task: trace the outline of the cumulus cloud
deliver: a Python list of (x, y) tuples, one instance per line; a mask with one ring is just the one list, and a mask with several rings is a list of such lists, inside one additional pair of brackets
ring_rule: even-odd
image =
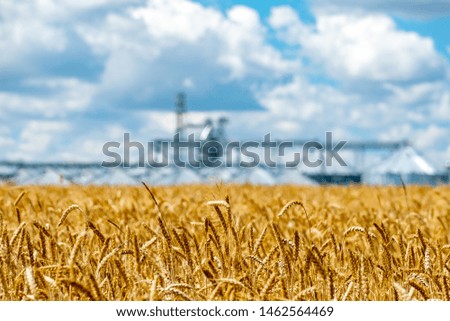
[[(99, 99), (120, 102), (120, 99), (133, 97), (131, 104), (141, 107), (159, 103), (155, 96), (168, 95), (180, 89), (189, 89), (191, 96), (199, 98), (207, 92), (211, 96), (224, 96), (230, 85), (235, 91), (240, 85), (250, 89), (252, 84), (267, 80), (268, 73), (272, 79), (285, 76), (297, 68), (299, 62), (286, 60), (279, 51), (267, 43), (266, 30), (255, 10), (242, 6), (236, 6), (224, 13), (187, 0), (159, 0), (148, 2), (146, 6), (130, 10), (120, 14), (111, 13), (102, 20), (94, 24), (84, 24), (77, 27), (78, 34), (92, 49), (94, 53), (104, 56), (106, 60), (99, 90)], [(255, 105), (249, 98), (246, 104)]]
[(71, 127), (70, 123), (63, 121), (36, 121), (32, 120), (25, 123), (20, 132), (19, 140), (15, 149), (6, 152), (6, 158), (32, 161), (36, 161), (38, 159), (52, 159), (52, 157), (48, 155), (48, 151), (54, 147), (61, 146), (64, 141), (61, 135), (70, 131)]
[(444, 77), (447, 64), (435, 49), (432, 39), (419, 36), (417, 33), (399, 30), (392, 19), (386, 15), (374, 14), (357, 15), (349, 14), (321, 14), (316, 17), (316, 24), (312, 26), (305, 26), (290, 8), (282, 7), (273, 11), (269, 21), (274, 28), (278, 29), (282, 38), (292, 43), (297, 43), (301, 48), (301, 53), (314, 63), (316, 68), (323, 67), (328, 75), (341, 81), (402, 82), (411, 82)]
[(15, 143), (15, 141), (12, 137), (10, 128), (6, 127), (7, 126), (2, 126), (0, 129), (0, 148), (2, 148), (4, 150), (9, 149), (13, 147)]
[(431, 124), (425, 128), (415, 131), (412, 136), (414, 145), (418, 148), (424, 150), (428, 150), (434, 146), (439, 145), (437, 146), (444, 147), (448, 140), (448, 131), (446, 128), (440, 127), (434, 124)]
[(313, 26), (309, 26), (303, 23), (300, 19), (298, 13), (292, 7), (288, 6), (278, 6), (271, 9), (270, 15), (268, 19), (268, 22), (273, 29), (277, 31), (277, 36), (283, 41), (292, 45), (298, 44), (309, 35), (312, 31)]
[(23, 66), (25, 69), (34, 67), (29, 63), (28, 58), (34, 55), (63, 52), (67, 45), (67, 38), (63, 30), (54, 26), (49, 22), (43, 19), (41, 15), (42, 11), (38, 10), (39, 6), (34, 2), (29, 3), (10, 1), (0, 1), (0, 33), (2, 37), (0, 44), (0, 68), (7, 71), (12, 64), (15, 68)]
[(434, 104), (432, 110), (432, 116), (437, 120), (441, 120), (442, 122), (446, 122), (450, 121), (450, 98), (449, 87), (447, 87), (443, 93), (438, 93), (435, 95), (436, 101), (435, 99)]
[[(65, 117), (74, 112), (78, 112), (84, 110), (89, 106), (91, 98), (95, 90), (92, 84), (83, 82), (73, 78), (31, 78), (23, 82), (24, 88), (28, 88), (31, 93), (21, 92), (0, 92), (0, 104), (5, 115), (23, 117), (42, 117), (46, 118), (57, 117)], [(37, 91), (40, 94), (32, 94)]]
[(434, 48), (432, 40), (421, 37), (414, 33), (397, 30), (394, 23), (390, 18), (383, 16), (370, 16), (360, 17), (339, 15), (337, 16), (322, 16), (318, 18), (317, 31), (307, 40), (304, 49), (307, 55), (319, 63), (324, 63), (329, 73), (335, 77), (347, 77), (353, 79), (358, 79), (378, 81), (412, 81), (443, 76), (442, 71), (445, 66)]

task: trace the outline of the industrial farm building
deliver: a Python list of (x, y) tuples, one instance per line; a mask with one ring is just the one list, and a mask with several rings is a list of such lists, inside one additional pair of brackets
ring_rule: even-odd
[(155, 168), (150, 166), (140, 167), (133, 165), (128, 168), (119, 167), (115, 168), (106, 168), (97, 163), (84, 164), (56, 163), (34, 163), (0, 162), (0, 180), (5, 183), (24, 185), (68, 185), (72, 184), (83, 185), (91, 184), (98, 185), (136, 185), (144, 181), (152, 185), (166, 185), (204, 183), (245, 183), (269, 185), (282, 184), (312, 185), (327, 184), (356, 184), (385, 185), (418, 184), (436, 185), (449, 183), (449, 176), (448, 172), (439, 173), (409, 145), (393, 152), (391, 156), (361, 172), (355, 171), (351, 168), (310, 168), (303, 166), (293, 168), (281, 167), (270, 167), (263, 165), (253, 167), (225, 166), (216, 168), (206, 167), (195, 168), (191, 167), (180, 168), (173, 164), (160, 168)]
[[(151, 159), (142, 162), (143, 154), (136, 159), (119, 164), (85, 163), (31, 163), (8, 161), (0, 161), (0, 183), (24, 185), (68, 185), (72, 184), (83, 185), (137, 185), (143, 181), (152, 185), (166, 185), (204, 183), (245, 183), (269, 185), (282, 184), (312, 185), (335, 184), (360, 184), (383, 185), (420, 184), (432, 185), (449, 184), (450, 166), (443, 170), (439, 171), (432, 167), (422, 155), (407, 141), (387, 142), (367, 141), (357, 142), (347, 141), (341, 150), (347, 164), (341, 164), (334, 159), (329, 160), (328, 150), (332, 148), (327, 142), (314, 142), (324, 149), (317, 149), (307, 156), (322, 164), (312, 166), (303, 160), (294, 166), (290, 165), (296, 154), (304, 157), (305, 145), (312, 141), (294, 139), (287, 142), (292, 143), (292, 148), (271, 158), (272, 164), (263, 161), (248, 163), (249, 155), (240, 149), (232, 151), (221, 147), (229, 144), (225, 134), (225, 126), (228, 120), (224, 118), (213, 120), (209, 119), (202, 123), (190, 123), (186, 121), (185, 94), (178, 94), (176, 102), (176, 135), (171, 139), (158, 139), (153, 141), (154, 148)], [(176, 136), (181, 141), (193, 140), (198, 145), (194, 155), (190, 155), (191, 151), (171, 150), (167, 148)], [(252, 149), (251, 154), (261, 160), (265, 160), (267, 150), (260, 147)], [(195, 166), (188, 161), (194, 157), (197, 161)], [(204, 156), (204, 148), (209, 146), (208, 155)], [(176, 159), (184, 162), (186, 166), (180, 166)], [(277, 146), (287, 141), (274, 141)], [(220, 166), (210, 166), (219, 162)], [(167, 162), (162, 166), (164, 158)], [(368, 157), (372, 162), (367, 162)]]

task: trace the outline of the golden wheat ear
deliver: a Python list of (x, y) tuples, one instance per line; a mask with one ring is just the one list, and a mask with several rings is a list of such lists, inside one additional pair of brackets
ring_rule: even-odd
[(84, 212), (78, 205), (74, 204), (64, 210), (59, 221), (57, 225), (57, 227), (59, 227), (64, 223), (67, 218), (69, 214), (76, 210), (80, 210), (83, 214)]

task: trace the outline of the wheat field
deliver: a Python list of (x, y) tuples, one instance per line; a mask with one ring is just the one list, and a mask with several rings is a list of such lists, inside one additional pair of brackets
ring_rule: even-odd
[(0, 300), (18, 300), (238, 300), (242, 301), (255, 300), (450, 300), (450, 187), (368, 187), (362, 186), (340, 187), (316, 187), (232, 185), (190, 185), (173, 187), (95, 187), (91, 186), (45, 187), (0, 186)]

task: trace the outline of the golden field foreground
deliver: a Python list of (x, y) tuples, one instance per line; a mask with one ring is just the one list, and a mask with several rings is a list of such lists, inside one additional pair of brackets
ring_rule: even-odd
[(288, 186), (266, 187), (246, 185), (191, 185), (176, 187), (38, 187), (0, 186), (0, 300), (7, 300), (450, 300), (450, 187), (300, 187)]

